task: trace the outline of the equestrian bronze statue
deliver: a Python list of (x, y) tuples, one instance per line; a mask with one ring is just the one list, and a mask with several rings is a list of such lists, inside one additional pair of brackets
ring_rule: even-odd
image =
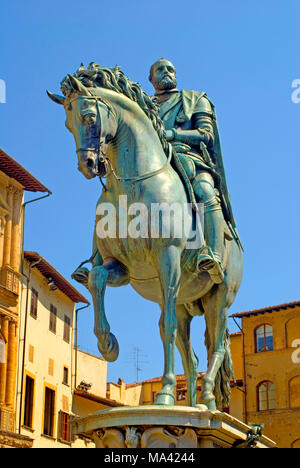
[[(107, 285), (114, 287), (130, 284), (143, 297), (158, 304), (161, 309), (160, 330), (164, 351), (163, 385), (155, 400), (154, 405), (174, 405), (176, 379), (174, 367), (174, 348), (176, 343), (181, 356), (188, 387), (188, 405), (203, 404), (209, 409), (221, 409), (229, 405), (231, 383), (234, 379), (227, 322), (228, 310), (235, 298), (241, 282), (243, 265), (243, 253), (239, 237), (237, 233), (226, 182), (215, 110), (205, 93), (177, 90), (175, 67), (169, 62), (162, 58), (151, 67), (150, 78), (156, 92), (153, 98), (149, 97), (136, 82), (131, 81), (118, 67), (106, 68), (92, 63), (85, 69), (82, 65), (74, 75), (66, 75), (61, 84), (62, 95), (47, 93), (53, 101), (64, 106), (66, 114), (66, 126), (75, 138), (79, 169), (87, 179), (100, 178), (103, 188), (96, 210), (96, 218), (90, 271), (81, 264), (72, 277), (86, 286), (92, 295), (95, 315), (95, 333), (98, 339), (98, 348), (106, 360), (113, 361), (118, 357), (119, 348), (116, 337), (111, 333), (104, 306), (104, 293)], [(208, 369), (203, 379), (200, 401), (196, 401), (198, 361), (191, 344), (190, 329), (192, 317), (204, 314), (206, 322), (205, 340), (208, 357)]]

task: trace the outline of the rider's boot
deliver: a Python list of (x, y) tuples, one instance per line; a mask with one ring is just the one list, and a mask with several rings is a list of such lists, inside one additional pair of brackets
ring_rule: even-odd
[(214, 283), (219, 284), (223, 282), (224, 278), (224, 271), (222, 263), (224, 244), (224, 219), (220, 203), (215, 199), (205, 204), (204, 220), (205, 224), (204, 232), (206, 244), (199, 252), (197, 262), (197, 267), (199, 271), (207, 271)]

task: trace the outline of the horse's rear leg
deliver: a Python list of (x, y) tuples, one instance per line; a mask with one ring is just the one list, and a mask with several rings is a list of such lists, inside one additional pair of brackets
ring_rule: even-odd
[(103, 265), (94, 266), (88, 276), (88, 289), (90, 290), (93, 300), (95, 321), (94, 324), (94, 332), (98, 339), (98, 348), (104, 358), (108, 361), (114, 361), (117, 359), (119, 352), (119, 346), (116, 338), (110, 331), (110, 326), (106, 317), (104, 303), (104, 297), (107, 284), (111, 286), (121, 286), (129, 283), (129, 276), (124, 266), (115, 260), (105, 261)]
[(186, 376), (188, 393), (188, 403), (191, 407), (196, 405), (197, 380), (198, 372), (198, 359), (193, 350), (191, 342), (190, 331), (190, 326), (192, 317), (183, 305), (177, 305), (177, 315), (178, 327), (177, 331), (176, 344), (179, 351), (180, 352), (185, 375)]
[[(200, 403), (204, 404), (211, 410), (216, 409), (216, 400), (214, 391), (217, 377), (225, 380), (221, 384), (229, 386), (231, 377), (230, 373), (227, 369), (227, 375), (220, 376), (220, 370), (223, 365), (226, 352), (225, 343), (227, 328), (228, 303), (227, 298), (227, 288), (225, 284), (214, 287), (206, 296), (202, 298), (202, 302), (205, 313), (206, 327), (206, 342), (208, 357), (208, 367), (207, 372), (203, 379), (202, 391), (200, 399)], [(220, 397), (218, 400), (220, 406)]]
[(162, 381), (163, 385), (162, 389), (157, 395), (154, 404), (161, 405), (174, 405), (175, 402), (174, 391), (176, 383), (175, 368), (175, 361), (174, 352), (177, 329), (176, 306), (176, 302), (179, 289), (181, 276), (180, 257), (180, 250), (175, 246), (168, 246), (161, 251), (158, 267), (163, 297), (162, 314), (159, 322), (161, 337), (163, 342), (164, 352), (164, 372)]

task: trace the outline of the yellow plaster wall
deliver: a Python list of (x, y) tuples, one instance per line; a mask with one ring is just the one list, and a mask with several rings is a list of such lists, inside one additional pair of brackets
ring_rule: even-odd
[[(82, 380), (93, 385), (89, 391), (97, 396), (106, 397), (107, 367), (107, 362), (102, 358), (91, 354), (81, 350), (77, 350), (77, 387)], [(76, 350), (73, 351), (76, 353)]]
[(244, 376), (243, 359), (243, 338), (242, 334), (235, 334), (230, 336), (231, 344), (231, 352), (233, 364), (234, 373), (236, 381), (237, 380), (243, 380)]

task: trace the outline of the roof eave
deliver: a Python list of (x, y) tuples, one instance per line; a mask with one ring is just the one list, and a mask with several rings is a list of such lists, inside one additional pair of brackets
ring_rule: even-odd
[(68, 297), (75, 303), (79, 303), (90, 304), (87, 298), (86, 298), (72, 285), (67, 281), (65, 277), (61, 274), (43, 257), (38, 253), (36, 252), (24, 251), (24, 257), (28, 262), (36, 261), (40, 262), (35, 266), (46, 279), (50, 277), (54, 280), (55, 284), (60, 291)]

